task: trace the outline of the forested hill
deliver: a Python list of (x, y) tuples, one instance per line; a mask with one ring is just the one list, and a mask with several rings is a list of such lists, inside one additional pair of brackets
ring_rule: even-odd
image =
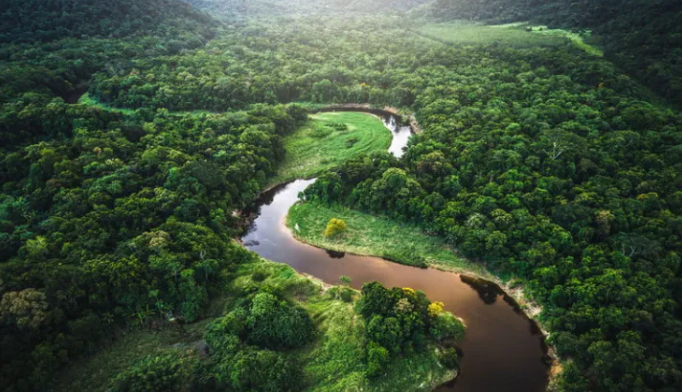
[(440, 20), (469, 19), (485, 21), (491, 23), (503, 23), (525, 21), (547, 24), (551, 27), (576, 28), (590, 28), (601, 37), (600, 43), (604, 48), (606, 56), (618, 66), (623, 68), (659, 94), (677, 105), (682, 105), (682, 22), (682, 3), (678, 0), (579, 0), (575, 1), (561, 0), (437, 0), (430, 8), (429, 15)]
[[(84, 91), (92, 74), (105, 68), (112, 70), (124, 69), (131, 59), (175, 54), (184, 49), (195, 49), (202, 46), (215, 35), (219, 22), (188, 4), (175, 0), (6, 0), (0, 13), (0, 104), (20, 100), (25, 104), (43, 104), (55, 97), (61, 97), (66, 101), (77, 99), (78, 93)], [(6, 143), (8, 139), (17, 137), (16, 129), (11, 131), (0, 125), (0, 142)]]
[(199, 9), (204, 10), (223, 17), (232, 18), (237, 18), (263, 16), (281, 16), (315, 14), (348, 14), (371, 13), (389, 13), (395, 11), (407, 11), (428, 3), (434, 0), (184, 0)]
[(147, 35), (166, 36), (194, 34), (200, 37), (207, 38), (212, 35), (212, 19), (188, 4), (175, 0), (147, 0), (143, 1), (129, 0), (5, 0), (0, 11), (0, 43), (17, 42), (48, 41), (69, 37), (82, 38), (118, 38), (136, 35)]

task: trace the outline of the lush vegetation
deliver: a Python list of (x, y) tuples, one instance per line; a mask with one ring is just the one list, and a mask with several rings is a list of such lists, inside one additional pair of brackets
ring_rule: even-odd
[(286, 154), (272, 183), (281, 183), (299, 178), (309, 178), (360, 155), (387, 150), (391, 142), (391, 133), (383, 124), (381, 120), (368, 114), (351, 112), (338, 112), (334, 113), (322, 113), (310, 116), (310, 120), (290, 135), (286, 136), (283, 141)]
[[(429, 83), (435, 86), (420, 91), (415, 105), (424, 133), (415, 138), (402, 161), (391, 164), (390, 160), (359, 158), (322, 177), (304, 193), (307, 200), (346, 206), (419, 224), (426, 230), (438, 232), (467, 257), (484, 260), (493, 270), (510, 272), (525, 280), (530, 293), (545, 306), (542, 316), (553, 333), (550, 339), (562, 357), (572, 359), (563, 374), (562, 387), (566, 390), (583, 390), (590, 385), (597, 390), (644, 390), (679, 385), (680, 354), (679, 350), (682, 325), (679, 320), (680, 292), (680, 186), (680, 114), (634, 98), (627, 77), (617, 76), (606, 62), (559, 50), (475, 49), (466, 57), (467, 48), (456, 48), (459, 61), (473, 62), (508, 61), (497, 74), (473, 69), (470, 78), (463, 77), (465, 66), (432, 74)], [(529, 63), (544, 68), (525, 68)]]
[[(452, 378), (458, 362), (458, 356), (452, 361), (450, 344), (443, 337), (462, 337), (462, 326), (450, 313), (437, 312), (442, 305), (428, 302), (421, 293), (405, 289), (388, 290), (376, 284), (368, 285), (377, 293), (367, 300), (363, 294), (344, 286), (325, 290), (310, 280), (296, 274), (290, 267), (254, 259), (234, 271), (220, 301), (214, 303), (212, 316), (202, 322), (182, 327), (166, 327), (154, 332), (135, 331), (94, 356), (71, 367), (55, 390), (66, 391), (81, 387), (94, 391), (137, 391), (138, 385), (144, 385), (144, 390), (203, 391), (280, 391), (293, 390), (340, 391), (357, 389), (368, 390), (427, 390)], [(426, 334), (421, 347), (405, 341), (406, 349), (385, 362), (384, 374), (366, 375), (371, 367), (367, 353), (373, 345), (366, 318), (360, 311), (360, 307), (378, 300), (390, 302), (403, 297), (408, 299), (402, 305), (414, 303), (426, 307), (418, 319), (427, 321), (428, 329), (419, 330)], [(403, 320), (412, 320), (404, 310), (393, 315)], [(203, 335), (207, 346), (197, 342)], [(407, 324), (395, 331), (406, 331)]]
[(556, 27), (574, 29), (590, 29), (601, 36), (594, 41), (603, 46), (606, 54), (612, 61), (625, 69), (652, 89), (679, 106), (682, 102), (682, 26), (679, 22), (682, 17), (682, 3), (675, 0), (628, 0), (624, 1), (592, 0), (565, 1), (561, 0), (493, 0), (474, 1), (464, 0), (437, 0), (430, 7), (429, 13), (440, 20), (457, 19), (473, 19), (485, 21), (489, 23), (503, 23), (525, 21), (531, 21)]
[[(602, 35), (605, 59), (585, 52), (567, 39), (514, 29), (506, 38), (481, 26), (459, 32), (449, 25), (447, 33), (404, 29), (406, 20), (398, 17), (316, 18), (221, 24), (175, 0), (141, 2), (113, 1), (10, 1), (1, 16), (0, 89), (0, 385), (9, 392), (45, 390), (58, 370), (76, 358), (96, 352), (125, 330), (177, 326), (211, 316), (210, 303), (230, 289), (234, 294), (218, 319), (199, 333), (209, 344), (208, 359), (185, 353), (140, 352), (109, 378), (114, 389), (135, 390), (139, 384), (204, 389), (348, 389), (364, 386), (402, 390), (421, 385), (416, 376), (442, 380), (445, 373), (426, 347), (460, 332), (455, 321), (417, 293), (369, 286), (357, 306), (362, 322), (356, 322), (348, 288), (329, 289), (328, 307), (312, 294), (267, 288), (271, 273), (240, 274), (258, 264), (253, 255), (230, 241), (240, 230), (234, 211), (244, 208), (275, 178), (296, 138), (286, 139), (298, 129), (344, 134), (342, 122), (311, 128), (305, 108), (291, 102), (337, 103), (352, 102), (389, 105), (414, 111), (423, 129), (400, 160), (386, 153), (356, 156), (340, 151), (331, 167), (305, 194), (308, 200), (341, 211), (348, 207), (438, 234), (446, 244), (498, 274), (515, 275), (544, 309), (541, 317), (552, 333), (550, 341), (567, 365), (558, 384), (565, 391), (661, 391), (682, 389), (682, 231), (682, 116), (651, 97), (647, 90), (619, 70), (622, 65), (671, 103), (679, 103), (679, 6), (672, 2), (522, 2), (470, 2), (472, 12), (456, 14), (502, 22), (525, 18), (566, 27), (592, 27)], [(363, 225), (338, 214), (349, 226), (336, 240), (350, 239)], [(404, 377), (414, 360), (430, 371)], [(453, 350), (442, 350), (441, 362), (457, 366)], [(330, 319), (362, 329), (337, 329)], [(74, 104), (87, 89), (90, 97), (82, 104)], [(374, 307), (372, 297), (386, 306)]]

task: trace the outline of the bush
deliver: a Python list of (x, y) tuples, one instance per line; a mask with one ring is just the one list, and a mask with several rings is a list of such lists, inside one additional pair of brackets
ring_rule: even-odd
[(267, 277), (265, 273), (261, 271), (255, 271), (252, 276), (252, 280), (256, 282), (261, 282), (267, 278), (265, 277)]
[(435, 317), (431, 317), (431, 325), (430, 332), (433, 337), (438, 340), (441, 341), (449, 339), (458, 340), (464, 337), (464, 325), (450, 313), (446, 312), (442, 312)]
[(457, 369), (459, 366), (459, 354), (455, 348), (445, 348), (439, 355), (439, 360), (441, 364), (447, 368), (452, 369)]
[(325, 127), (326, 126), (335, 130), (341, 132), (347, 131), (349, 129), (347, 124), (339, 122), (330, 121), (325, 123)]
[(158, 356), (148, 356), (114, 379), (113, 386), (109, 391), (112, 392), (166, 392), (179, 391), (182, 384), (181, 362), (174, 353)]
[(300, 390), (301, 375), (297, 364), (285, 355), (269, 350), (260, 350), (250, 347), (239, 352), (219, 365), (216, 370), (215, 375), (220, 384), (228, 386), (229, 390), (256, 392), (274, 392)]
[(377, 343), (371, 341), (368, 346), (367, 357), (367, 366), (365, 374), (368, 378), (372, 378), (377, 377), (383, 374), (387, 367), (390, 358), (388, 350)]
[(346, 147), (349, 148), (353, 147), (359, 140), (359, 138), (357, 137), (352, 137), (348, 139), (345, 142)]
[(316, 128), (312, 130), (311, 136), (315, 138), (321, 139), (326, 137), (330, 135), (333, 131), (332, 129), (324, 127), (319, 127), (321, 128)]
[(344, 220), (332, 218), (329, 222), (325, 230), (324, 235), (325, 237), (330, 238), (342, 233), (346, 231), (347, 226)]
[(312, 340), (314, 331), (314, 326), (306, 310), (296, 305), (291, 304), (268, 293), (260, 293), (255, 296), (252, 303), (250, 314), (247, 320), (247, 341), (260, 347), (275, 348), (294, 348), (303, 346)]

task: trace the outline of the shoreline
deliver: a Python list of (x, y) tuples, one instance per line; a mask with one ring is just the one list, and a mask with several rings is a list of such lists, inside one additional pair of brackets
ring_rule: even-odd
[[(547, 391), (553, 391), (552, 384), (563, 369), (563, 365), (554, 348), (547, 343), (550, 334), (539, 319), (542, 309), (540, 305), (527, 298), (524, 288), (520, 286), (512, 287), (513, 281), (505, 282), (490, 272), (483, 266), (485, 273), (459, 267), (453, 267), (435, 262), (429, 262), (427, 268), (460, 276), (468, 284), (475, 288), (477, 284), (485, 285), (492, 284), (497, 292), (503, 296), (503, 300), (508, 303), (520, 314), (524, 316), (539, 332), (543, 338), (543, 347), (546, 357), (545, 362), (548, 367), (548, 384)], [(280, 220), (280, 225), (297, 241), (319, 249), (343, 252), (351, 255), (377, 258), (389, 262), (415, 268), (419, 268), (388, 259), (384, 257), (368, 253), (358, 253), (347, 250), (340, 246), (331, 248), (323, 247), (308, 241), (296, 233), (294, 229), (287, 225), (288, 214)], [(303, 275), (310, 276), (308, 273)]]

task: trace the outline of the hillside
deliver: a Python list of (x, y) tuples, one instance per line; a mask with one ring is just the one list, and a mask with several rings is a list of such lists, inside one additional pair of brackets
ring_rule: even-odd
[(205, 39), (212, 37), (212, 22), (209, 16), (184, 3), (174, 0), (147, 0), (143, 1), (127, 0), (8, 0), (3, 3), (3, 9), (0, 13), (0, 43), (46, 41), (62, 39), (67, 37), (82, 38), (117, 38), (147, 35), (162, 37), (185, 36), (189, 34)]
[(225, 18), (244, 18), (248, 17), (308, 15), (353, 14), (384, 14), (402, 11), (408, 11), (416, 7), (432, 2), (433, 0), (351, 0), (345, 1), (339, 0), (216, 0), (185, 0), (197, 8)]
[(606, 56), (625, 70), (662, 96), (677, 105), (682, 105), (682, 22), (682, 2), (674, 0), (628, 0), (624, 1), (602, 0), (595, 1), (587, 0), (572, 1), (554, 0), (438, 0), (430, 6), (428, 13), (432, 18), (440, 20), (466, 19), (483, 21), (492, 24), (529, 21), (557, 28), (580, 29), (589, 29), (599, 36), (596, 42), (603, 46)]

